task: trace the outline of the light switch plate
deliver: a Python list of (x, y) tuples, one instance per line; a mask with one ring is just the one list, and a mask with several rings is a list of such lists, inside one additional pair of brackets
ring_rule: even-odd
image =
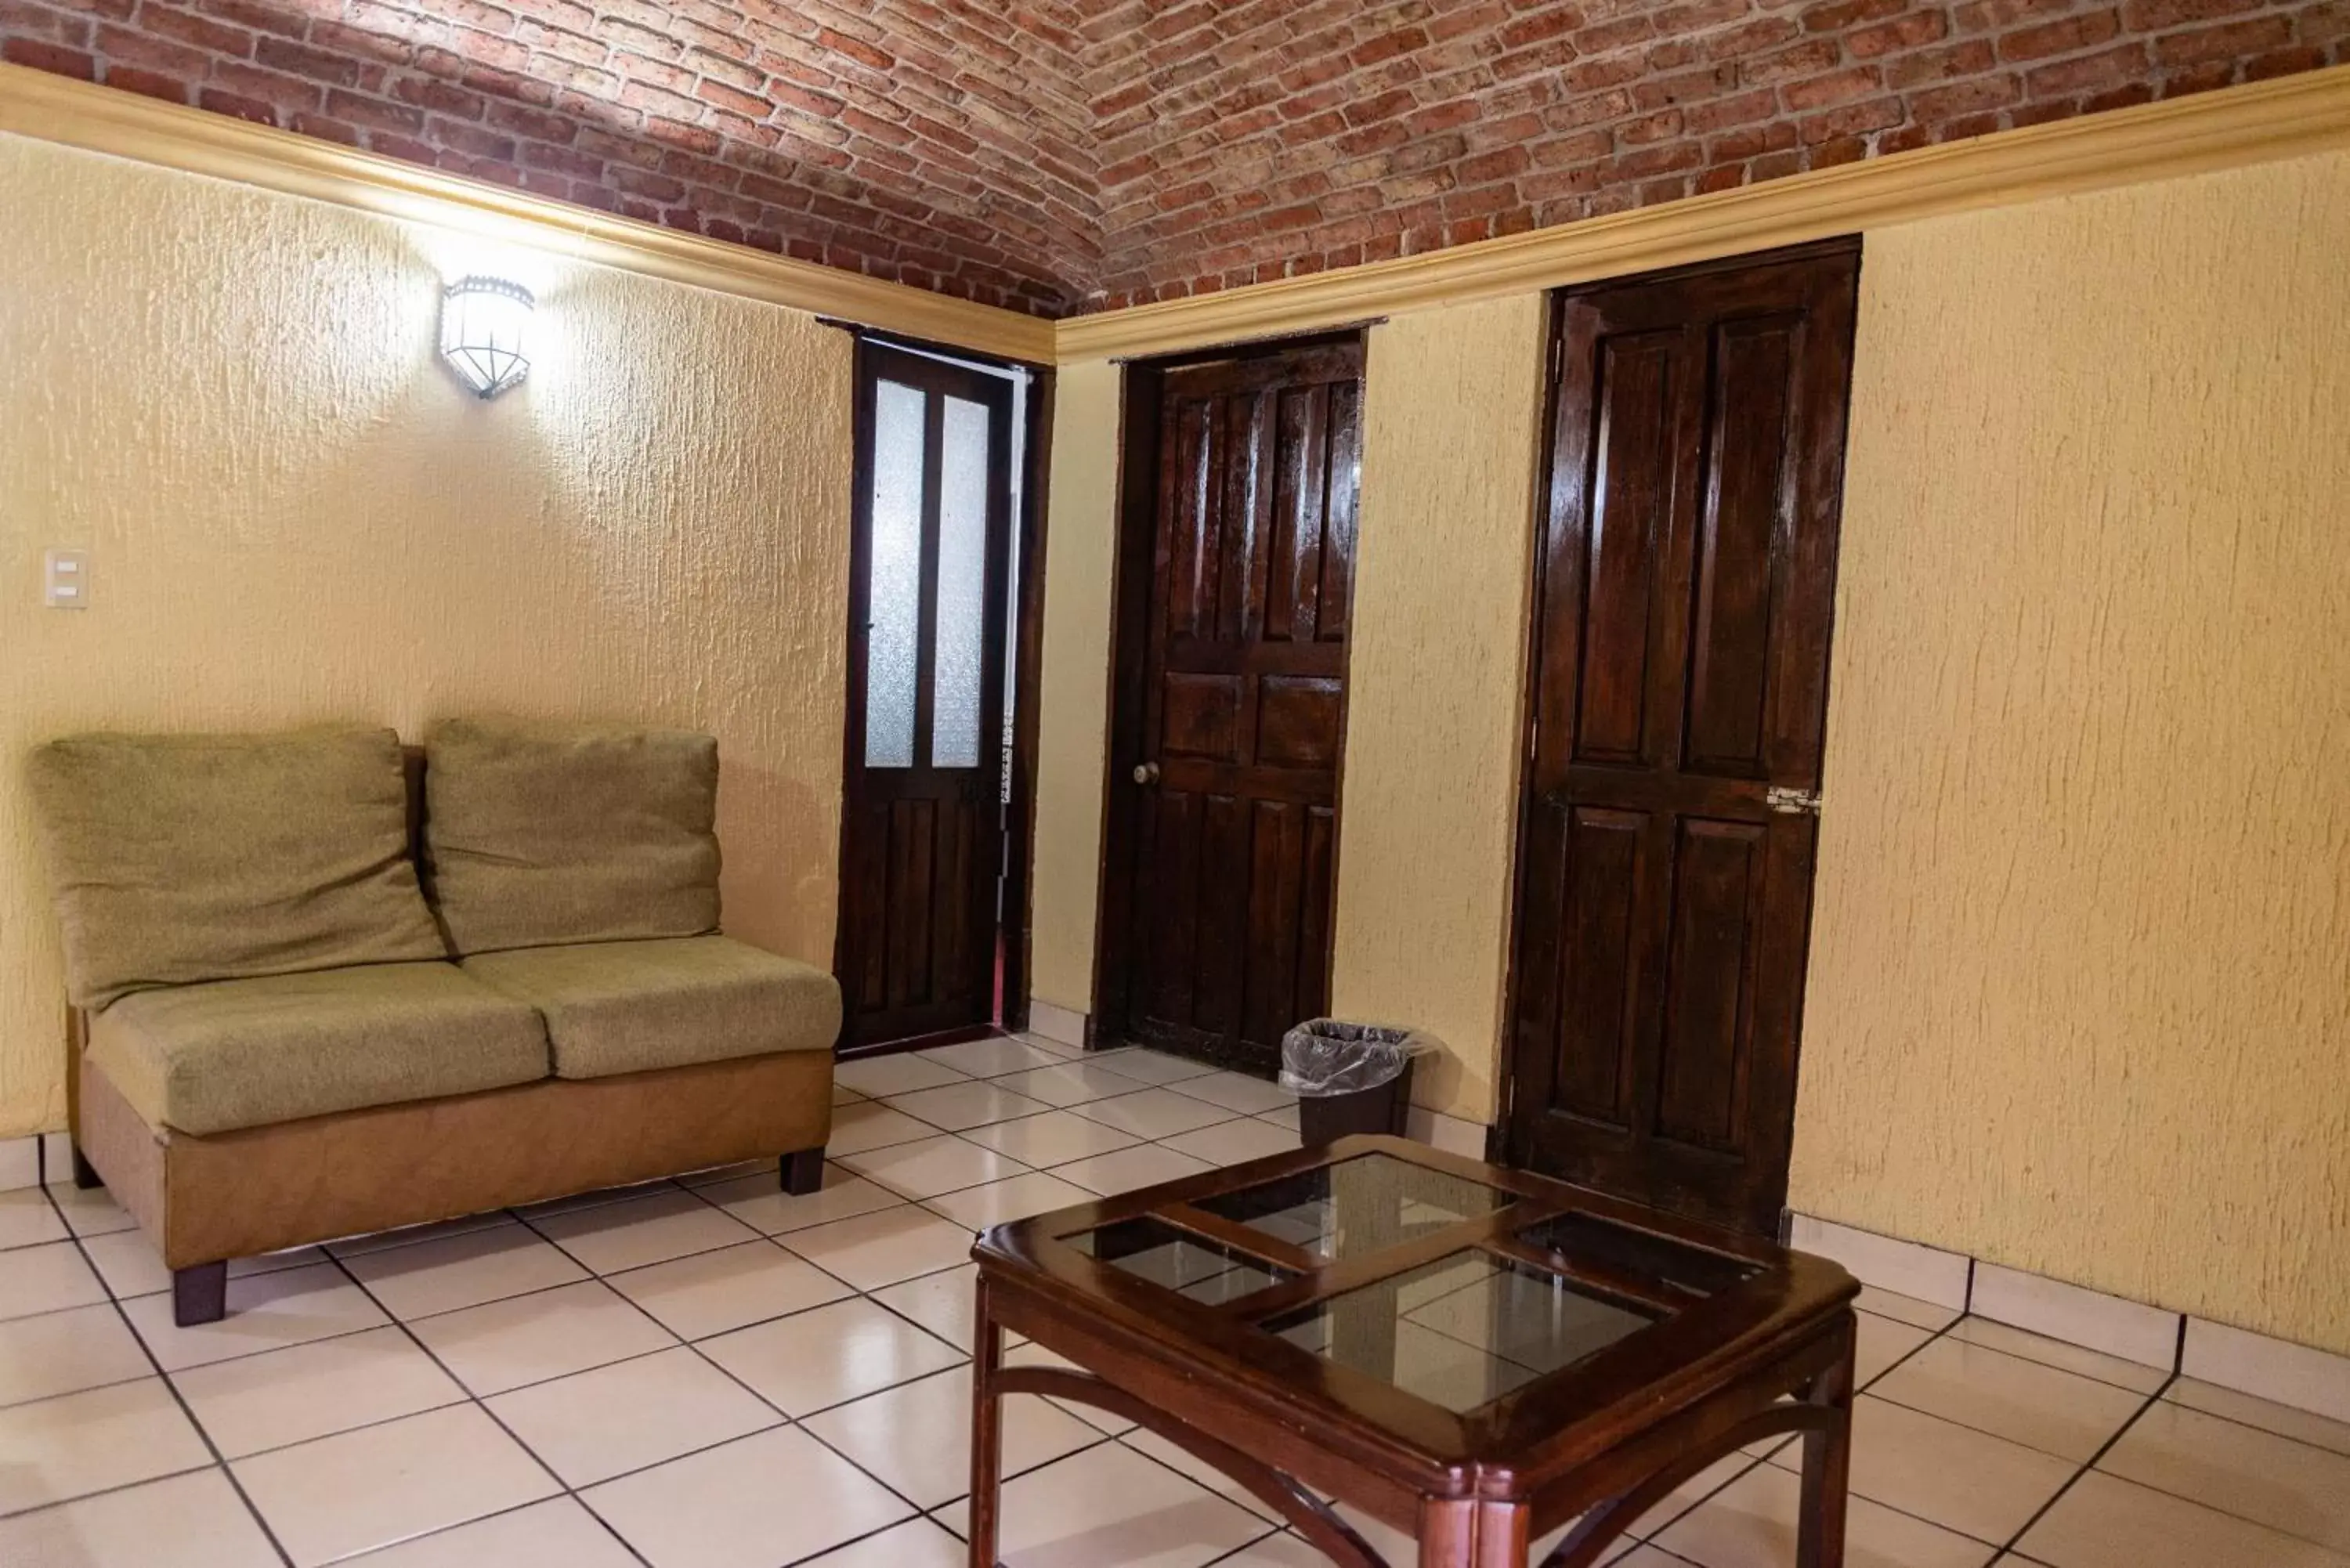
[(45, 556), (45, 602), (49, 607), (68, 608), (86, 608), (90, 597), (90, 572), (89, 553), (87, 549), (54, 548), (47, 550)]

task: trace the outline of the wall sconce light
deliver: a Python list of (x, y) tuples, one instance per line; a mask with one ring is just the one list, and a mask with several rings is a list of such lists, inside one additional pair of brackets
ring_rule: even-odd
[(535, 305), (532, 293), (513, 282), (484, 275), (469, 275), (447, 286), (442, 307), (442, 352), (462, 379), (484, 400), (525, 379), (529, 369), (525, 334)]

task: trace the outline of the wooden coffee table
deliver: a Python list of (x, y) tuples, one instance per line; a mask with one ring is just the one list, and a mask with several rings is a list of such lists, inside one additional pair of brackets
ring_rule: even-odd
[[(1101, 1407), (1161, 1435), (1238, 1482), (1346, 1568), (1382, 1568), (1383, 1559), (1317, 1494), (1340, 1500), (1416, 1537), (1422, 1568), (1520, 1568), (1534, 1541), (1581, 1516), (1544, 1568), (1584, 1568), (1679, 1482), (1731, 1449), (1783, 1433), (1804, 1435), (1799, 1564), (1835, 1568), (1843, 1562), (1857, 1284), (1837, 1265), (1554, 1181), (1387, 1137), (1351, 1137), (996, 1227), (979, 1240), (970, 1551), (974, 1568), (995, 1564), (1003, 1396), (1031, 1393)], [(1021, 1334), (1076, 1366), (1004, 1365), (1003, 1333)]]

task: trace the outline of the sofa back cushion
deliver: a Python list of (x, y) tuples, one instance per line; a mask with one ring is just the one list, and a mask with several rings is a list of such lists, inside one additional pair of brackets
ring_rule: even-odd
[(28, 784), (63, 930), (69, 992), (77, 1005), (100, 1009), (132, 990), (445, 957), (409, 852), (406, 783), (399, 738), (390, 729), (323, 728), (267, 734), (79, 735), (38, 747), (28, 763)]
[(451, 946), (461, 954), (580, 942), (686, 937), (714, 932), (719, 925), (719, 848), (714, 830), (718, 763), (715, 740), (707, 734), (495, 719), (452, 719), (427, 732), (425, 851), (427, 883)]

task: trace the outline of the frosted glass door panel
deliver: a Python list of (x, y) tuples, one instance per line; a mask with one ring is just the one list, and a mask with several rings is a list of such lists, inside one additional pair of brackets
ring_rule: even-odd
[(873, 441), (866, 759), (868, 768), (899, 768), (913, 766), (919, 663), (925, 393), (885, 379), (876, 384)]
[(937, 571), (931, 764), (940, 767), (971, 767), (980, 763), (984, 626), (986, 594), (989, 411), (983, 405), (949, 395), (945, 400), (941, 432), (939, 559)]

